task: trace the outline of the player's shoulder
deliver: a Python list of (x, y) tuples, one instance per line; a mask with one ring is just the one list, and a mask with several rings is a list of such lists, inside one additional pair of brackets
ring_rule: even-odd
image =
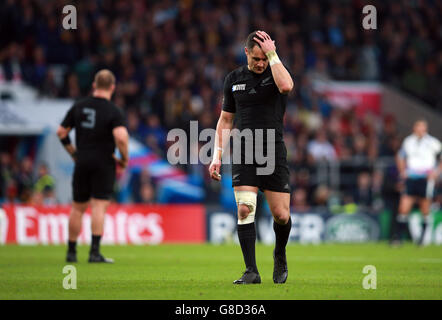
[(227, 74), (226, 79), (228, 81), (233, 82), (245, 76), (246, 66), (241, 66), (233, 70)]
[(124, 112), (123, 108), (118, 107), (118, 106), (111, 101), (108, 102), (110, 102), (109, 107), (112, 111), (109, 113), (112, 114), (114, 118), (120, 118), (120, 119), (124, 118)]
[(110, 108), (112, 108), (115, 112), (120, 114), (124, 114), (124, 112), (123, 108), (122, 108), (118, 106), (114, 103), (111, 101), (109, 101), (110, 105), (109, 103)]
[(115, 103), (110, 100), (109, 100), (102, 98), (97, 98), (91, 97), (91, 103), (97, 104), (98, 101), (99, 103), (99, 105), (103, 108), (101, 108), (103, 112), (111, 114), (114, 113), (121, 113), (122, 111)]
[(76, 108), (86, 106), (89, 104), (90, 98), (89, 96), (85, 97), (82, 97), (75, 100), (72, 106), (72, 108)]
[(103, 102), (102, 103), (106, 105), (106, 107), (110, 108), (114, 110), (120, 109), (118, 107), (113, 101), (105, 99), (99, 99)]

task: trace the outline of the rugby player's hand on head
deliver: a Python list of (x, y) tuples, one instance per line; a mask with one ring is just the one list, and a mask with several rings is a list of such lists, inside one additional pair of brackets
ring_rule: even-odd
[(209, 167), (209, 170), (210, 176), (213, 180), (220, 181), (221, 179), (220, 170), (221, 166), (221, 162), (220, 160), (215, 158), (216, 159), (213, 159)]
[(266, 32), (262, 31), (257, 31), (256, 34), (258, 36), (253, 38), (260, 46), (264, 53), (265, 54), (272, 51), (276, 51), (275, 41), (273, 41), (269, 35)]

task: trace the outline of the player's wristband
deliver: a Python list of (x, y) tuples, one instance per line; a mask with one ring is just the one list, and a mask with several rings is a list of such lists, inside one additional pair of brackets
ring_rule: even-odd
[(67, 145), (71, 144), (71, 141), (69, 136), (68, 134), (65, 138), (61, 139), (60, 140), (63, 145)]
[(281, 63), (281, 62), (276, 52), (277, 51), (270, 51), (266, 53), (267, 58), (268, 56), (270, 66), (273, 66), (275, 64)]

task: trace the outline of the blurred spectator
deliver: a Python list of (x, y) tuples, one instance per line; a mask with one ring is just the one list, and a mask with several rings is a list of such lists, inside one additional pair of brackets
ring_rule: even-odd
[[(161, 125), (159, 117), (155, 114), (149, 114), (146, 118), (145, 122), (145, 126), (142, 127), (141, 132), (141, 137), (146, 141), (153, 141), (154, 146), (160, 150), (164, 150), (165, 148), (167, 132)], [(148, 145), (149, 147), (149, 143), (145, 143)]]
[(19, 171), (16, 178), (17, 184), (17, 191), (21, 202), (26, 203), (29, 201), (32, 193), (34, 183), (33, 174), (33, 165), (32, 160), (28, 157), (24, 157), (21, 162)]
[(305, 213), (310, 211), (311, 209), (307, 201), (307, 193), (306, 189), (302, 188), (298, 188), (293, 191), (292, 196), (291, 204), (293, 212), (298, 213)]
[(363, 44), (359, 54), (359, 62), (360, 76), (361, 80), (366, 80), (371, 81), (379, 79), (381, 74), (379, 64), (380, 52), (377, 46), (376, 46), (374, 37), (370, 35), (366, 35), (364, 39), (364, 44)]
[(33, 203), (39, 205), (43, 204), (47, 205), (51, 205), (56, 203), (55, 194), (55, 181), (53, 177), (49, 173), (47, 165), (41, 164), (38, 170), (38, 178), (34, 186)]
[(314, 201), (313, 206), (314, 204), (315, 210), (319, 213), (324, 213), (328, 212), (329, 198), (330, 200), (331, 194), (330, 189), (325, 185), (319, 185), (316, 189), (314, 193)]
[(317, 130), (316, 136), (314, 140), (310, 141), (307, 147), (308, 152), (313, 162), (329, 161), (333, 161), (337, 159), (336, 151), (331, 143), (327, 139), (326, 133), (323, 129)]
[(5, 152), (1, 152), (0, 155), (0, 199), (5, 198), (6, 198), (8, 192), (8, 188), (10, 183), (13, 179), (12, 166), (12, 161), (11, 156), (9, 153)]
[(140, 202), (144, 204), (151, 204), (155, 203), (155, 195), (153, 186), (149, 183), (144, 183), (141, 185), (140, 194)]
[(367, 172), (360, 172), (357, 178), (357, 188), (353, 190), (352, 198), (362, 209), (371, 210), (373, 202), (373, 197), (371, 181), (371, 175)]
[[(132, 197), (132, 202), (139, 203), (143, 201), (146, 201), (150, 198), (149, 193), (152, 190), (149, 190), (149, 186), (152, 186), (154, 188), (153, 182), (150, 173), (147, 168), (143, 168), (140, 172), (133, 174), (130, 182), (130, 186)], [(143, 199), (144, 196), (144, 200)]]

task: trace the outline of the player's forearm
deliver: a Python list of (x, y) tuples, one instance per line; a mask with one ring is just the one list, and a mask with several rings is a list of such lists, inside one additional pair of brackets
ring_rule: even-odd
[(69, 153), (71, 157), (75, 160), (76, 153), (76, 149), (72, 144), (69, 135), (70, 128), (65, 128), (61, 126), (57, 129), (57, 135), (59, 138), (65, 150)]
[(76, 156), (76, 148), (71, 144), (66, 144), (68, 145), (64, 145), (65, 150), (69, 153), (71, 157), (75, 160)]
[(230, 132), (233, 126), (232, 122), (227, 120), (220, 117), (217, 124), (216, 129), (216, 134), (214, 146), (214, 158), (221, 160), (224, 149), (227, 144), (229, 140), (229, 138)]
[(123, 126), (119, 126), (113, 129), (113, 134), (116, 146), (120, 152), (121, 160), (126, 163), (129, 159), (128, 147), (129, 143), (129, 135), (127, 129)]
[(280, 92), (286, 94), (290, 92), (293, 88), (294, 84), (292, 78), (287, 70), (281, 62), (275, 51), (271, 51), (266, 53), (267, 57), (268, 57), (271, 70), (274, 80)]
[(116, 142), (116, 144), (121, 156), (121, 158), (123, 161), (127, 161), (129, 160), (128, 141), (128, 137), (126, 137), (122, 139), (118, 139)]

